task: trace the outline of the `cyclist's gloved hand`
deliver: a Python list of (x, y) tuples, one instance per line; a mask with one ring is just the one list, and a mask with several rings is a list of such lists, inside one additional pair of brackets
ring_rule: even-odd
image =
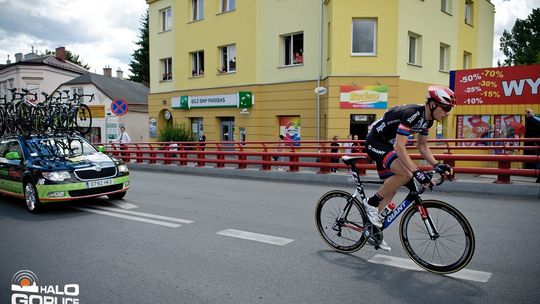
[(418, 169), (413, 172), (413, 176), (418, 182), (424, 186), (432, 188), (432, 186), (431, 177), (421, 170)]
[(436, 165), (435, 164), (434, 168), (436, 172), (442, 174), (447, 175), (451, 180), (451, 178), (453, 174), (453, 170), (451, 166), (447, 164), (441, 163), (440, 163)]

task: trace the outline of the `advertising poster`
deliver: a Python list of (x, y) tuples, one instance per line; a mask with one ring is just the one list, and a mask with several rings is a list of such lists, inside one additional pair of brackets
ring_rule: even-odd
[(456, 94), (458, 105), (474, 105), (515, 104), (530, 104), (537, 103), (539, 97), (540, 81), (540, 64), (534, 65), (526, 65), (510, 67), (486, 68), (451, 71), (450, 76), (450, 86)]
[(149, 137), (152, 138), (157, 138), (158, 134), (157, 133), (157, 119), (155, 118), (150, 118), (149, 121)]
[[(491, 126), (490, 122), (491, 116), (487, 115), (464, 115), (462, 116), (458, 116), (457, 123), (457, 138), (462, 138), (466, 139), (473, 138), (489, 138), (490, 136)], [(466, 142), (468, 143), (464, 143), (465, 146), (482, 145), (482, 143)]]
[(517, 135), (518, 137), (524, 133), (524, 127), (521, 121), (521, 115), (494, 115), (494, 123), (493, 138), (513, 138)]
[(385, 85), (378, 86), (373, 85), (369, 86), (340, 86), (340, 108), (345, 109), (387, 109), (388, 93), (388, 87)]
[(288, 141), (301, 141), (301, 131), (300, 116), (280, 116), (279, 119), (280, 131), (280, 135), (284, 135)]

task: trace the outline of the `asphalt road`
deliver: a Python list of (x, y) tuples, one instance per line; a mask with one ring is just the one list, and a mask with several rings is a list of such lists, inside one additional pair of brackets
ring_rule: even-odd
[[(398, 221), (385, 232), (385, 238), (392, 248), (390, 253), (378, 251), (368, 246), (353, 254), (347, 255), (333, 251), (324, 244), (316, 230), (313, 217), (315, 203), (322, 194), (337, 187), (305, 184), (132, 171), (132, 188), (118, 207), (104, 198), (52, 206), (44, 214), (34, 215), (27, 212), (22, 201), (0, 196), (0, 303), (12, 303), (11, 281), (15, 273), (21, 270), (31, 270), (39, 279), (39, 285), (59, 286), (60, 290), (67, 284), (79, 284), (79, 293), (75, 298), (82, 303), (411, 303), (537, 303), (540, 298), (540, 258), (540, 231), (537, 218), (540, 213), (540, 201), (534, 199), (440, 193), (425, 194), (423, 198), (435, 198), (452, 203), (469, 219), (475, 232), (477, 244), (475, 256), (461, 277), (444, 276), (405, 268), (408, 260), (398, 238)], [(398, 265), (376, 264), (375, 260), (393, 260)]]

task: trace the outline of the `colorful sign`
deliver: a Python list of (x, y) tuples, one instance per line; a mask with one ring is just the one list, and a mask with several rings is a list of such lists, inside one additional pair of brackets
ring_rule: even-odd
[(371, 85), (373, 86), (340, 86), (340, 108), (345, 109), (387, 109), (388, 93), (388, 88), (386, 85), (378, 86)]
[(105, 118), (105, 106), (103, 105), (87, 105), (89, 108), (91, 112), (92, 118)]
[(488, 68), (450, 71), (450, 86), (456, 94), (458, 104), (466, 105), (497, 104), (529, 104), (538, 103), (540, 84), (540, 65), (526, 65), (510, 67)]
[(251, 108), (254, 103), (254, 95), (250, 92), (237, 92), (239, 93), (217, 95), (199, 96), (188, 96), (172, 97), (171, 104), (172, 108), (178, 108), (183, 110), (187, 110), (193, 108), (218, 108), (222, 107), (241, 108)]
[(128, 104), (124, 99), (120, 98), (115, 98), (111, 103), (111, 112), (117, 116), (121, 116), (125, 115), (128, 111)]
[[(457, 116), (457, 138), (465, 138), (463, 139), (472, 138), (490, 138), (491, 127), (490, 123), (491, 115), (465, 115), (463, 116)], [(475, 144), (472, 142), (467, 142), (463, 145), (469, 146)]]
[(300, 116), (280, 116), (279, 119), (280, 131), (280, 135), (284, 135), (287, 140), (292, 141), (301, 141), (301, 131)]

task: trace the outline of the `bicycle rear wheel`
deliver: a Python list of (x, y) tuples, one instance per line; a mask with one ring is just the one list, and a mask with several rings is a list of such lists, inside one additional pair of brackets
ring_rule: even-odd
[(408, 209), (403, 216), (400, 225), (400, 234), (403, 247), (411, 259), (421, 267), (431, 272), (446, 274), (456, 272), (465, 267), (471, 260), (473, 256), (475, 248), (475, 237), (471, 226), (465, 217), (454, 207), (444, 202), (435, 200), (426, 200), (421, 203), (429, 216), (432, 227), (435, 228), (439, 235), (435, 238), (431, 238), (428, 232), (425, 224), (418, 209), (414, 207)]
[[(327, 245), (340, 252), (349, 253), (357, 251), (365, 244), (366, 240), (363, 234), (365, 224), (369, 223), (364, 210), (361, 206), (358, 200), (345, 191), (336, 190), (332, 190), (323, 195), (319, 200), (316, 207), (315, 216), (316, 225), (319, 233)], [(349, 209), (347, 213), (345, 208)]]
[(76, 122), (77, 131), (78, 131), (83, 135), (84, 135), (90, 132), (92, 124), (92, 117), (91, 112), (88, 106), (84, 104), (82, 104), (76, 113), (75, 124)]

